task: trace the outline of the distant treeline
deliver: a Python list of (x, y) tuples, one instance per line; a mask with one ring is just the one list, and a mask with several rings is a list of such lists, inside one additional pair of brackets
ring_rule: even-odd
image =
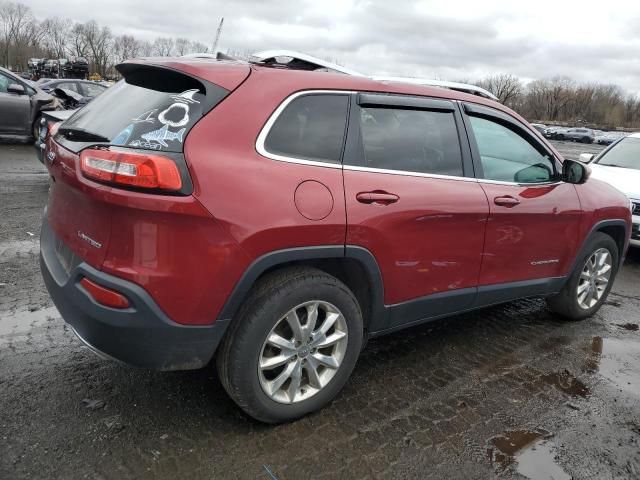
[(525, 85), (516, 76), (505, 74), (497, 74), (481, 80), (477, 84), (495, 94), (501, 102), (515, 110), (530, 121), (539, 121), (545, 123), (554, 123), (581, 124), (605, 129), (624, 128), (640, 128), (640, 97), (627, 93), (619, 86), (611, 84), (579, 83), (567, 77), (557, 77), (532, 81)]

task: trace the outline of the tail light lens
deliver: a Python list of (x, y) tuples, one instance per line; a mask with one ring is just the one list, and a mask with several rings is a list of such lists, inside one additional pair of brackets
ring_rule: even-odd
[(100, 285), (85, 277), (79, 282), (82, 286), (93, 298), (97, 302), (101, 304), (112, 308), (123, 309), (127, 308), (131, 305), (125, 296), (118, 292)]
[(91, 179), (110, 184), (145, 189), (158, 189), (168, 191), (179, 191), (182, 187), (182, 181), (180, 172), (174, 160), (168, 157), (152, 153), (143, 153), (123, 150), (87, 149), (80, 152), (81, 171), (84, 176)]

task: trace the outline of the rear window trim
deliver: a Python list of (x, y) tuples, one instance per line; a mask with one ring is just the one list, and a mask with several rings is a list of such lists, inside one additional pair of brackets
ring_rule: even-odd
[[(265, 146), (266, 140), (274, 124), (290, 103), (303, 96), (316, 95), (343, 95), (349, 97), (358, 92), (347, 90), (303, 90), (293, 93), (284, 99), (270, 116), (258, 135), (255, 147), (258, 154), (269, 159), (283, 162), (339, 169), (343, 169), (343, 162), (335, 163), (327, 161), (311, 160), (296, 157), (281, 155), (269, 152)], [(348, 119), (347, 117), (345, 130), (348, 130)]]

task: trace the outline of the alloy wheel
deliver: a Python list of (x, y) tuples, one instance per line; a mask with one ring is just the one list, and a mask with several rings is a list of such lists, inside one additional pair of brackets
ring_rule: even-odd
[(591, 255), (586, 262), (580, 275), (577, 290), (577, 296), (578, 304), (581, 308), (586, 310), (591, 308), (597, 304), (604, 294), (609, 283), (612, 271), (612, 258), (608, 249), (600, 248)]
[(347, 323), (341, 312), (333, 305), (327, 302), (314, 300), (299, 305), (293, 308), (277, 321), (264, 342), (259, 356), (258, 375), (262, 389), (271, 399), (279, 403), (292, 404), (308, 399), (323, 389), (331, 380), (337, 372), (344, 358), (347, 349), (348, 335)]

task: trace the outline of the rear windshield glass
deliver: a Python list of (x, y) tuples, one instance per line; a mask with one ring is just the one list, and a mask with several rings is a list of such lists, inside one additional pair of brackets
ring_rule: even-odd
[(164, 84), (162, 89), (149, 88), (145, 84), (138, 81), (136, 85), (122, 80), (98, 96), (66, 121), (62, 127), (97, 135), (106, 139), (110, 144), (159, 151), (182, 152), (184, 139), (191, 128), (203, 115), (203, 110), (207, 104), (203, 86), (196, 81), (186, 85), (182, 82), (176, 82), (174, 87)]

